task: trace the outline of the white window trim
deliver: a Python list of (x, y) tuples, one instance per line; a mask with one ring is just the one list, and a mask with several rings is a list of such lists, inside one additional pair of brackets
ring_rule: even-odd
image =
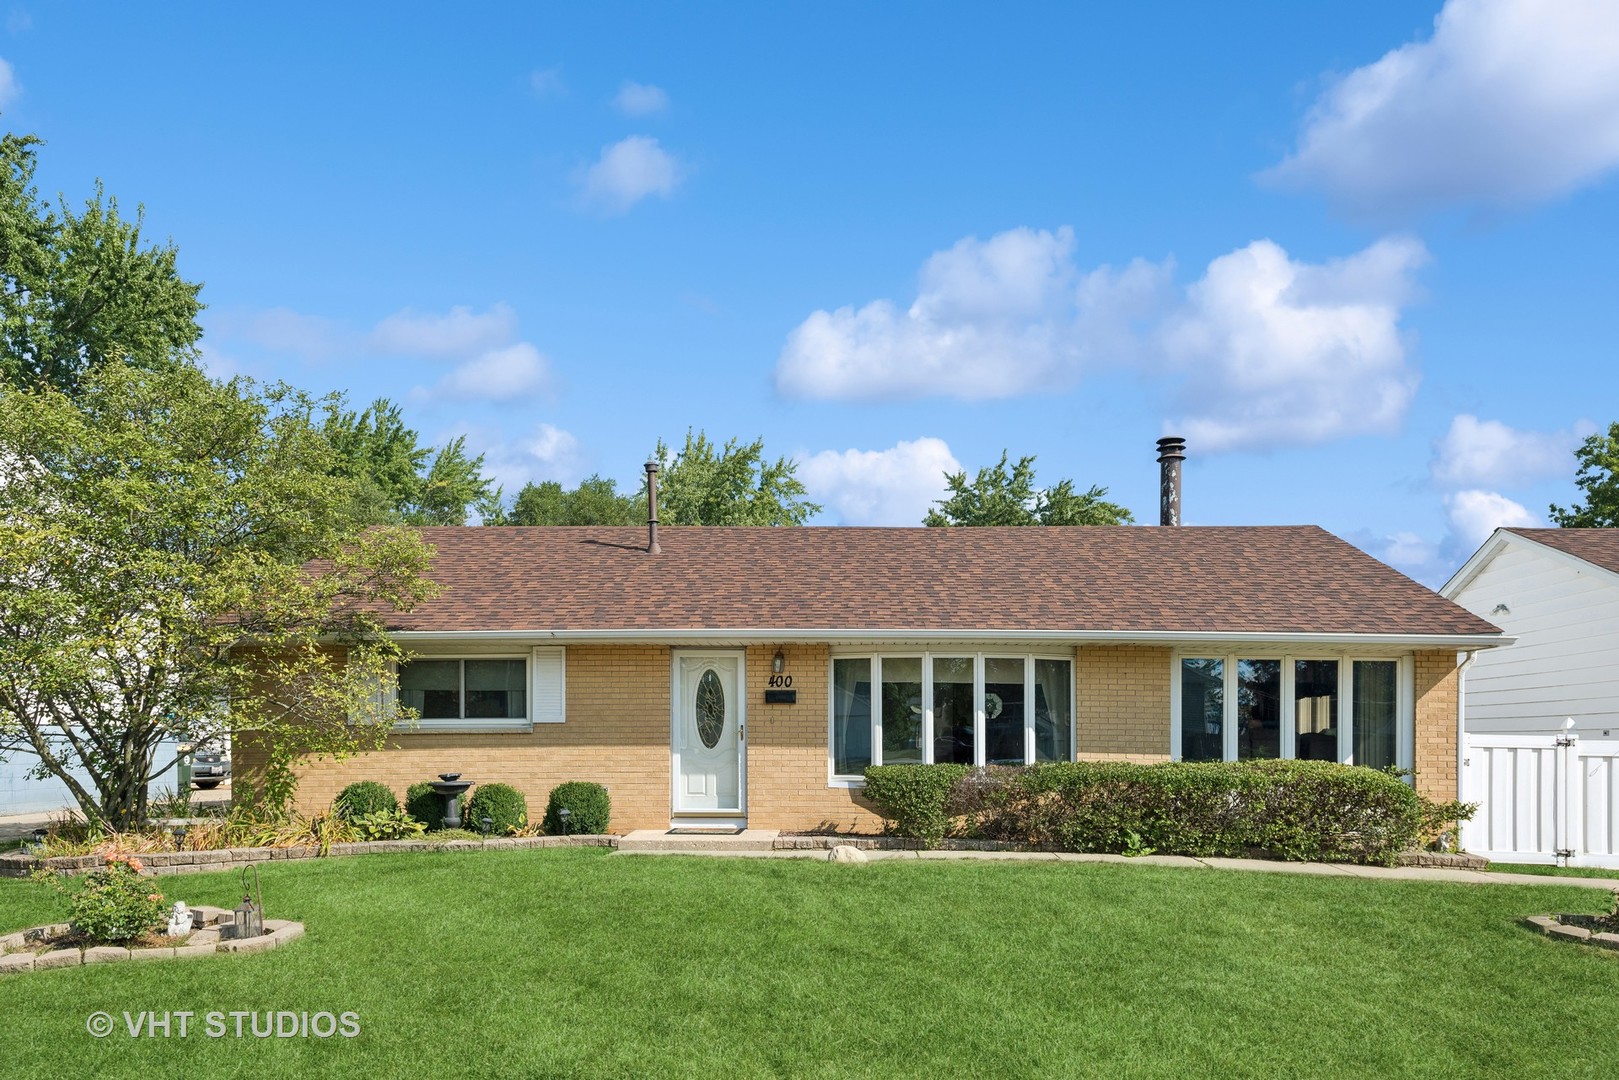
[(1354, 735), (1352, 665), (1358, 661), (1396, 662), (1396, 767), (1408, 770), (1414, 766), (1414, 686), (1411, 656), (1320, 652), (1281, 653), (1257, 650), (1251, 653), (1208, 649), (1185, 649), (1172, 652), (1170, 678), (1170, 758), (1175, 761), (1182, 760), (1182, 706), (1181, 671), (1183, 659), (1217, 659), (1222, 661), (1224, 709), (1221, 734), (1223, 761), (1237, 761), (1237, 685), (1239, 660), (1275, 660), (1281, 664), (1281, 718), (1280, 759), (1290, 760), (1296, 757), (1296, 661), (1332, 660), (1338, 663), (1338, 757), (1340, 764), (1353, 764)]
[[(412, 721), (396, 721), (394, 731), (401, 734), (454, 732), (459, 733), (502, 733), (531, 731), (534, 723), (534, 685), (535, 668), (530, 655), (523, 653), (471, 651), (445, 651), (410, 655), (405, 662), (431, 661), (461, 661), (461, 680), (460, 695), (463, 711), (465, 707), (465, 660), (520, 660), (524, 662), (525, 680), (525, 716), (518, 718), (418, 718)], [(394, 671), (396, 692), (398, 670)]]
[(986, 659), (1018, 659), (1024, 662), (1025, 715), (1024, 722), (1024, 762), (1030, 762), (1035, 748), (1034, 737), (1035, 720), (1034, 699), (1035, 660), (1052, 660), (1067, 663), (1069, 674), (1069, 761), (1077, 754), (1077, 657), (1073, 651), (1028, 651), (991, 647), (975, 649), (955, 648), (945, 645), (937, 649), (877, 650), (833, 648), (827, 666), (827, 771), (829, 788), (859, 789), (865, 786), (864, 776), (836, 773), (834, 664), (837, 660), (864, 659), (870, 662), (871, 692), (871, 750), (874, 767), (882, 763), (882, 724), (881, 705), (882, 661), (885, 656), (889, 659), (920, 659), (922, 668), (922, 739), (923, 763), (931, 763), (933, 751), (933, 658), (972, 658), (974, 662), (974, 764), (980, 767), (985, 764), (987, 729), (983, 706)]

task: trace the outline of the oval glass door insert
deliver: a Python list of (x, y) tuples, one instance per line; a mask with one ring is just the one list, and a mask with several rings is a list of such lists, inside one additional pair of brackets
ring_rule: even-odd
[(723, 732), (725, 719), (725, 709), (724, 692), (719, 678), (713, 669), (707, 669), (699, 679), (696, 691), (695, 707), (697, 732), (704, 746), (711, 749), (716, 747)]

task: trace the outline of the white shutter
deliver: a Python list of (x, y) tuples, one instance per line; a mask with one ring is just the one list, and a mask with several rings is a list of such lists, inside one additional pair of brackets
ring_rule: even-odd
[(565, 647), (533, 647), (531, 686), (531, 723), (560, 723), (565, 721)]

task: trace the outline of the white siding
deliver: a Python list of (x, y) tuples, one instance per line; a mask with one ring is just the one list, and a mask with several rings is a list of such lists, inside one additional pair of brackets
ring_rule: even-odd
[(1596, 739), (1619, 734), (1619, 584), (1611, 575), (1519, 538), (1512, 538), (1454, 598), (1459, 604), (1518, 637), (1513, 646), (1481, 651), (1466, 675), (1465, 701), (1467, 729), (1476, 732), (1523, 732), (1556, 730), (1571, 716), (1580, 735)]

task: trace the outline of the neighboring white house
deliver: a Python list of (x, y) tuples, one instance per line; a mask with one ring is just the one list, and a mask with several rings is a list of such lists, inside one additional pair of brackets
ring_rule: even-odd
[(1517, 640), (1510, 647), (1480, 651), (1463, 672), (1462, 690), (1465, 725), (1461, 797), (1481, 807), (1462, 831), (1462, 844), (1470, 850), (1498, 860), (1619, 867), (1619, 529), (1498, 529), (1441, 590), (1441, 594), (1500, 627)]
[(1465, 673), (1465, 728), (1472, 733), (1557, 732), (1572, 717), (1574, 732), (1583, 738), (1608, 738), (1619, 732), (1619, 529), (1498, 529), (1439, 592), (1517, 638), (1509, 648), (1481, 651)]

